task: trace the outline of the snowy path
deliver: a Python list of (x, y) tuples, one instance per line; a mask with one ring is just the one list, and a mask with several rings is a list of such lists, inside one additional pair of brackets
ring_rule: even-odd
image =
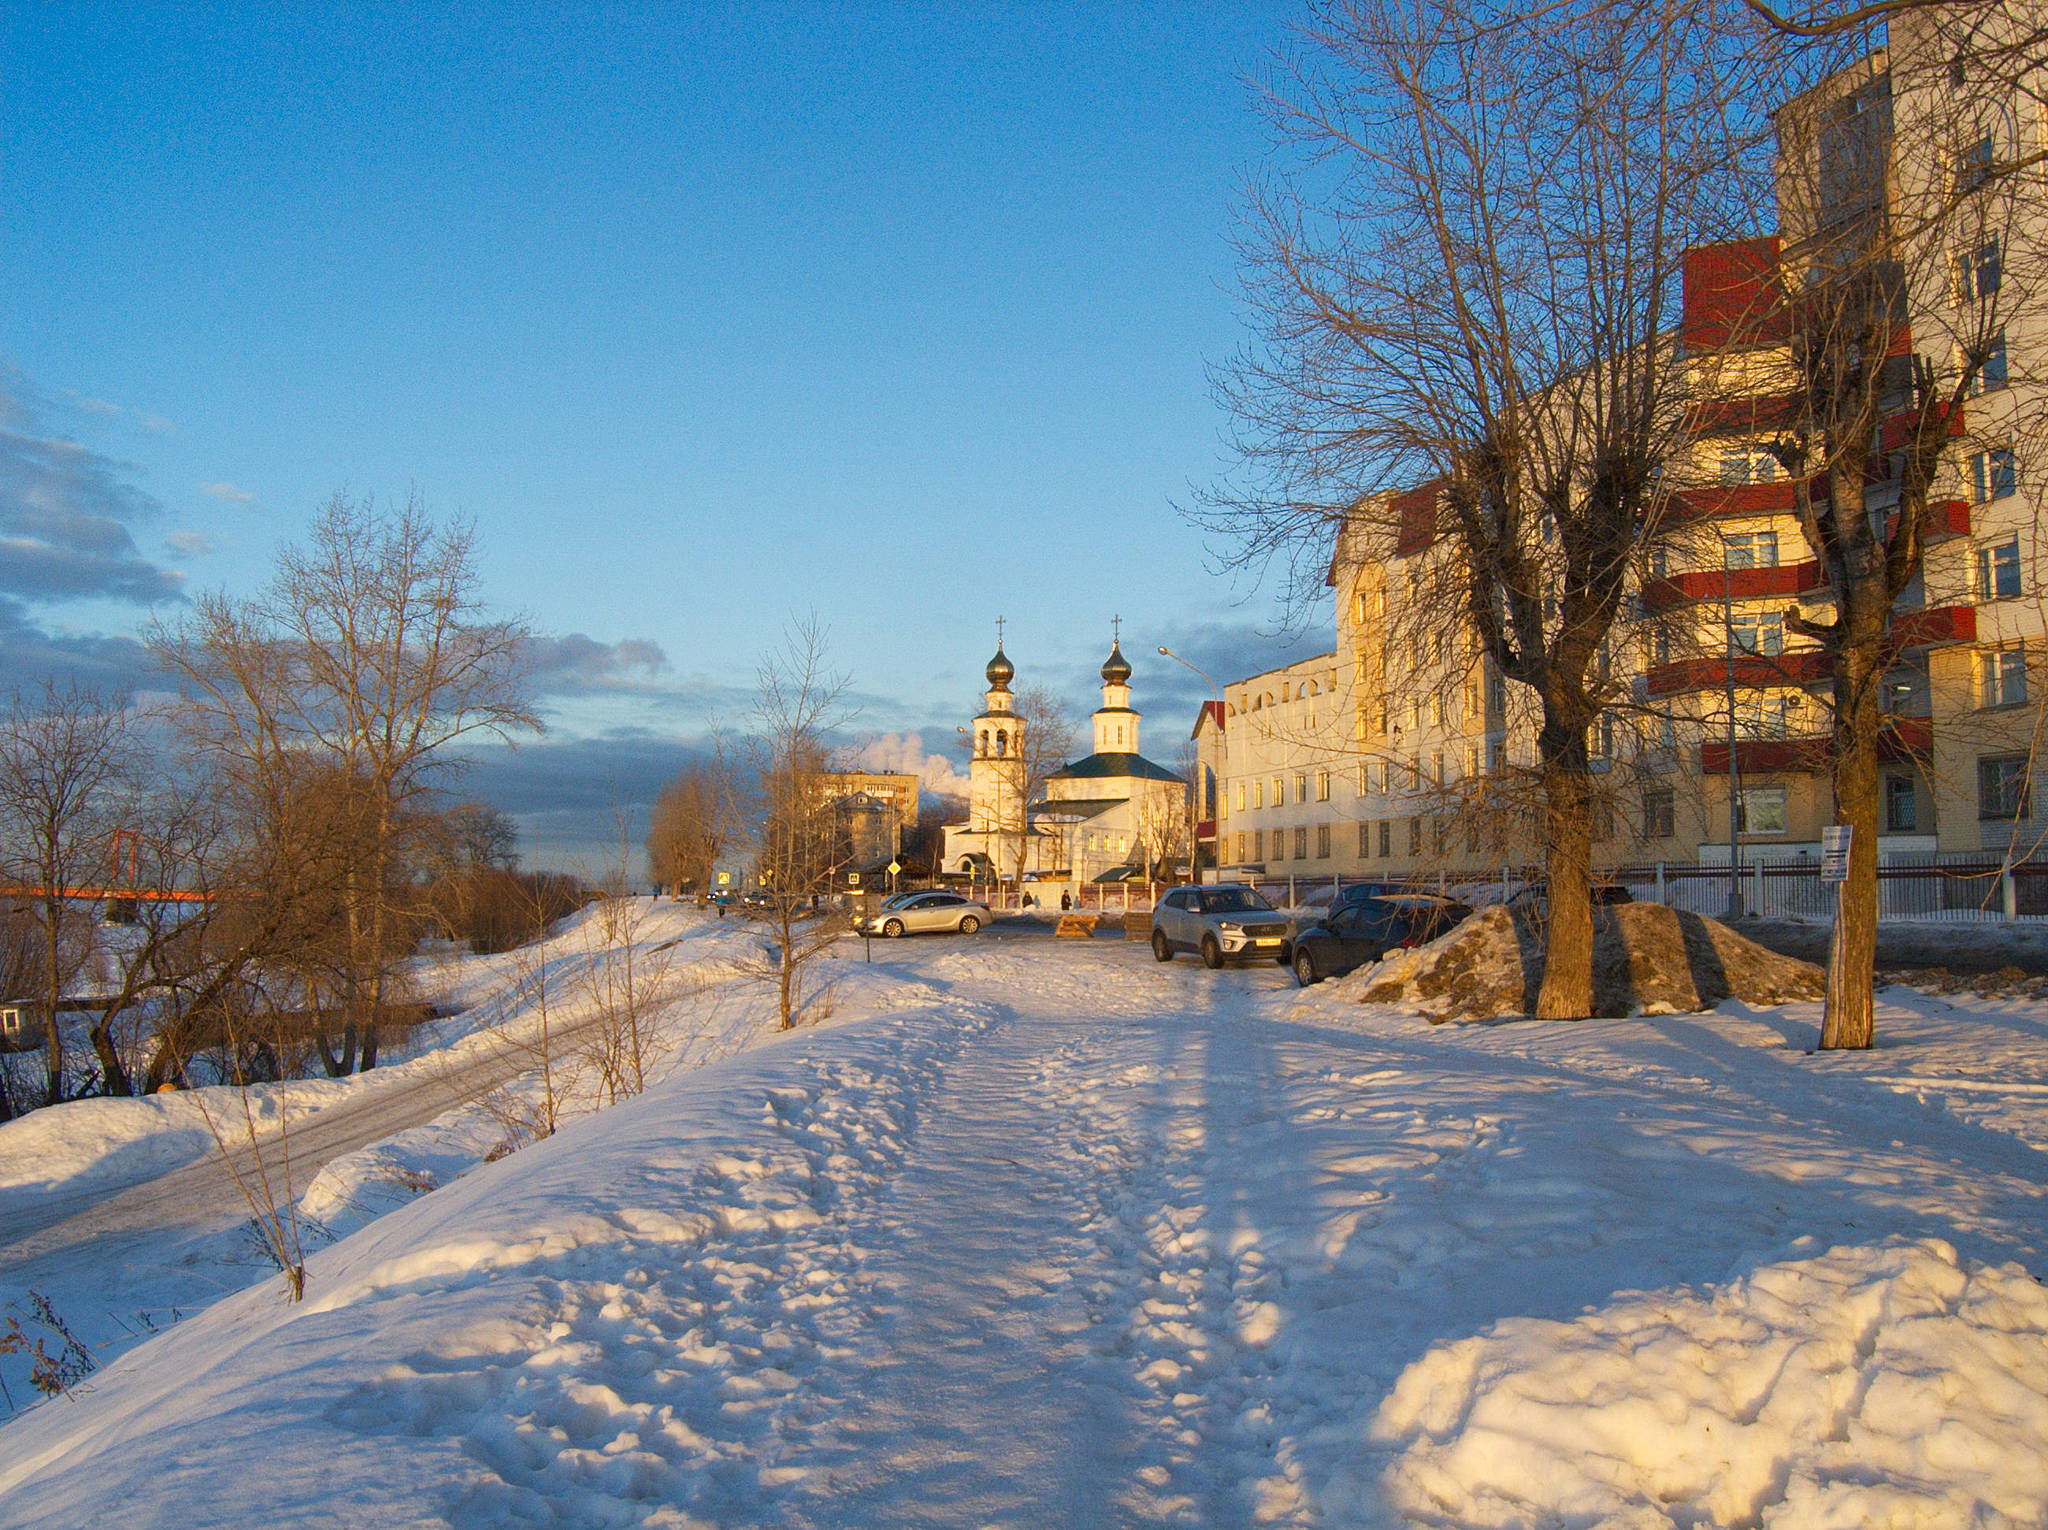
[[(2048, 1269), (2047, 1115), (2048, 1029), (2037, 1010), (1984, 1023), (1978, 1057), (1945, 1015), (1887, 1012), (1901, 1046), (1858, 1060), (1802, 1056), (1803, 1017), (1718, 1017), (1438, 1030), (1291, 987), (1275, 968), (1212, 974), (1117, 944), (924, 942), (897, 949), (861, 979), (860, 1013), (671, 1084), (424, 1198), (317, 1256), (308, 1304), (246, 1291), (131, 1353), (85, 1394), (0, 1429), (0, 1525), (1021, 1526), (1510, 1524), (1577, 1512), (1654, 1471), (1686, 1429), (1738, 1438), (1825, 1396), (1828, 1410), (1733, 1464), (1676, 1504), (1680, 1523), (1767, 1522), (1773, 1505), (1834, 1504), (1856, 1470), (1824, 1452), (1885, 1425), (1856, 1412), (1881, 1356), (1944, 1323), (1970, 1342), (2035, 1322), (2025, 1277), (1965, 1274), (1972, 1260)], [(1690, 1349), (1623, 1386), (1705, 1389), (1663, 1423), (1634, 1416), (1591, 1485), (1574, 1480), (1579, 1444), (1612, 1418), (1570, 1413), (1556, 1461), (1515, 1484), (1522, 1521), (1482, 1497), (1467, 1437), (1511, 1389), (1487, 1368), (1515, 1342), (1564, 1366), (1523, 1409), (1556, 1406), (1632, 1333), (1685, 1325)], [(1764, 1373), (1715, 1382), (1731, 1320), (1678, 1287), (1715, 1288), (1739, 1304), (1819, 1281), (1882, 1293)], [(1946, 1103), (2001, 1083), (2019, 1087), (2000, 1114), (1969, 1116)], [(2036, 1428), (2022, 1389), (2011, 1428)]]
[[(121, 1250), (147, 1242), (168, 1230), (202, 1233), (236, 1225), (251, 1214), (234, 1177), (255, 1178), (259, 1158), (278, 1181), (303, 1188), (332, 1160), (430, 1121), (531, 1070), (532, 1058), (522, 1049), (483, 1045), (458, 1058), (434, 1057), (400, 1071), (389, 1068), (350, 1079), (351, 1091), (289, 1121), (282, 1142), (271, 1123), (250, 1143), (238, 1120), (224, 1114), (220, 1122), (233, 1167), (214, 1152), (141, 1182), (97, 1183), (79, 1190), (46, 1192), (27, 1204), (16, 1198), (0, 1216), (0, 1273), (13, 1283), (33, 1284), (44, 1260), (118, 1259)], [(572, 1052), (597, 1022), (559, 1026), (555, 1045)]]

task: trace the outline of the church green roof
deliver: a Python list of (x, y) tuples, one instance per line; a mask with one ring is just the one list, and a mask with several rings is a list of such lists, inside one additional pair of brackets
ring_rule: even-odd
[(1173, 772), (1137, 754), (1128, 752), (1102, 752), (1092, 754), (1069, 764), (1051, 774), (1049, 780), (1132, 778), (1179, 783), (1181, 778)]

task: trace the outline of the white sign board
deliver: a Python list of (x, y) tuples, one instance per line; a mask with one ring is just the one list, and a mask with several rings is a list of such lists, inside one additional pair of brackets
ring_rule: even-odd
[(1852, 828), (1846, 825), (1833, 825), (1822, 828), (1822, 860), (1820, 876), (1822, 883), (1841, 883), (1847, 880)]

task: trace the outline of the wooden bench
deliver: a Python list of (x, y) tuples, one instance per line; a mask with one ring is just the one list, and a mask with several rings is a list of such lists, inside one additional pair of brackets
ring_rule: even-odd
[(1091, 938), (1101, 917), (1095, 914), (1077, 914), (1069, 913), (1061, 916), (1055, 930), (1055, 938)]

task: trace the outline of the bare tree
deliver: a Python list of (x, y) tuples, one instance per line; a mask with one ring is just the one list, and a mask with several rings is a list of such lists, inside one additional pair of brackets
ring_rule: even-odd
[(1015, 789), (1002, 803), (999, 841), (1008, 851), (1010, 881), (1020, 899), (1023, 875), (1030, 867), (1033, 826), (1032, 808), (1043, 801), (1050, 777), (1072, 759), (1078, 737), (1078, 726), (1068, 702), (1046, 687), (1034, 683), (1017, 689), (1012, 710), (1022, 722), (1016, 752), (1010, 764)]
[(340, 1072), (374, 1065), (402, 910), (404, 853), (436, 774), (452, 763), (449, 745), (478, 736), (505, 738), (541, 726), (523, 692), (523, 626), (485, 618), (477, 602), (473, 541), (468, 526), (436, 526), (416, 499), (393, 511), (336, 495), (316, 521), (306, 546), (285, 549), (269, 591), (249, 602), (204, 595), (185, 623), (153, 634), (152, 649), (187, 692), (179, 714), (194, 741), (245, 799), (275, 818), (294, 804), (289, 782), (315, 760), (349, 809), (335, 816), (352, 827), (338, 881), (347, 962), (342, 968)]
[[(16, 895), (37, 921), (40, 952), (35, 995), (43, 1009), (46, 1026), (44, 1103), (55, 1104), (66, 1095), (66, 1057), (59, 1017), (69, 987), (91, 952), (93, 921), (82, 901), (104, 893), (120, 873), (116, 843), (135, 803), (141, 755), (127, 704), (50, 681), (32, 698), (17, 693), (0, 720), (0, 877), (19, 886)], [(94, 1028), (101, 1069), (111, 1083), (124, 1075), (104, 1031)]]
[[(1780, 236), (1746, 323), (1731, 334), (1731, 349), (1776, 359), (1768, 395), (1750, 400), (1754, 431), (1791, 481), (1794, 511), (1822, 569), (1824, 606), (1787, 608), (1784, 628), (1817, 643), (1832, 677), (1831, 773), (1837, 820), (1853, 830), (1836, 925), (1822, 1047), (1873, 1046), (1878, 844), (1887, 704), (1902, 651), (1947, 638), (1955, 607), (1938, 608), (1927, 559), (1929, 540), (1948, 538), (1973, 499), (1986, 510), (2018, 489), (2020, 440), (2041, 435), (2038, 347), (2030, 340), (2042, 272), (2037, 242), (2048, 198), (2038, 114), (2017, 113), (2010, 64), (2039, 18), (1990, 5), (1939, 12), (1906, 6), (1891, 17), (1891, 48), (1837, 74), (1778, 115)], [(1996, 577), (1964, 569), (1950, 598), (1999, 599)], [(2007, 650), (2023, 674), (2024, 649)]]
[(1498, 675), (1532, 693), (1550, 915), (1539, 1015), (1584, 1016), (1591, 1006), (1593, 773), (1588, 731), (1627, 691), (1611, 664), (1611, 638), (1643, 546), (1659, 534), (1664, 470), (1686, 441), (1685, 369), (1666, 337), (1677, 321), (1685, 249), (1768, 200), (1768, 165), (1760, 130), (1738, 110), (1750, 81), (1736, 0), (1549, 7), (1524, 15), (1417, 0), (1328, 0), (1269, 95), (1269, 109), (1292, 165), (1255, 191), (1243, 256), (1258, 341), (1220, 376), (1251, 486), (1213, 495), (1203, 520), (1235, 541), (1241, 565), (1283, 567), (1298, 598), (1319, 596), (1339, 530), (1356, 565), (1401, 564), (1410, 577), (1383, 600), (1411, 658), (1436, 633), (1434, 691)]
[(768, 899), (766, 918), (773, 932), (772, 977), (777, 986), (780, 1028), (792, 1029), (804, 1013), (809, 968), (842, 933), (838, 921), (822, 916), (821, 901), (835, 890), (840, 863), (840, 815), (817, 779), (832, 768), (832, 736), (852, 719), (844, 700), (848, 679), (830, 667), (825, 628), (812, 616), (789, 626), (780, 651), (765, 658), (759, 667), (750, 745), (762, 813), (756, 857), (757, 874)]
[(694, 761), (662, 788), (653, 806), (646, 846), (649, 870), (655, 881), (680, 893), (686, 889), (701, 891), (709, 887), (718, 864), (732, 846), (735, 808), (730, 776), (721, 758), (711, 761)]

